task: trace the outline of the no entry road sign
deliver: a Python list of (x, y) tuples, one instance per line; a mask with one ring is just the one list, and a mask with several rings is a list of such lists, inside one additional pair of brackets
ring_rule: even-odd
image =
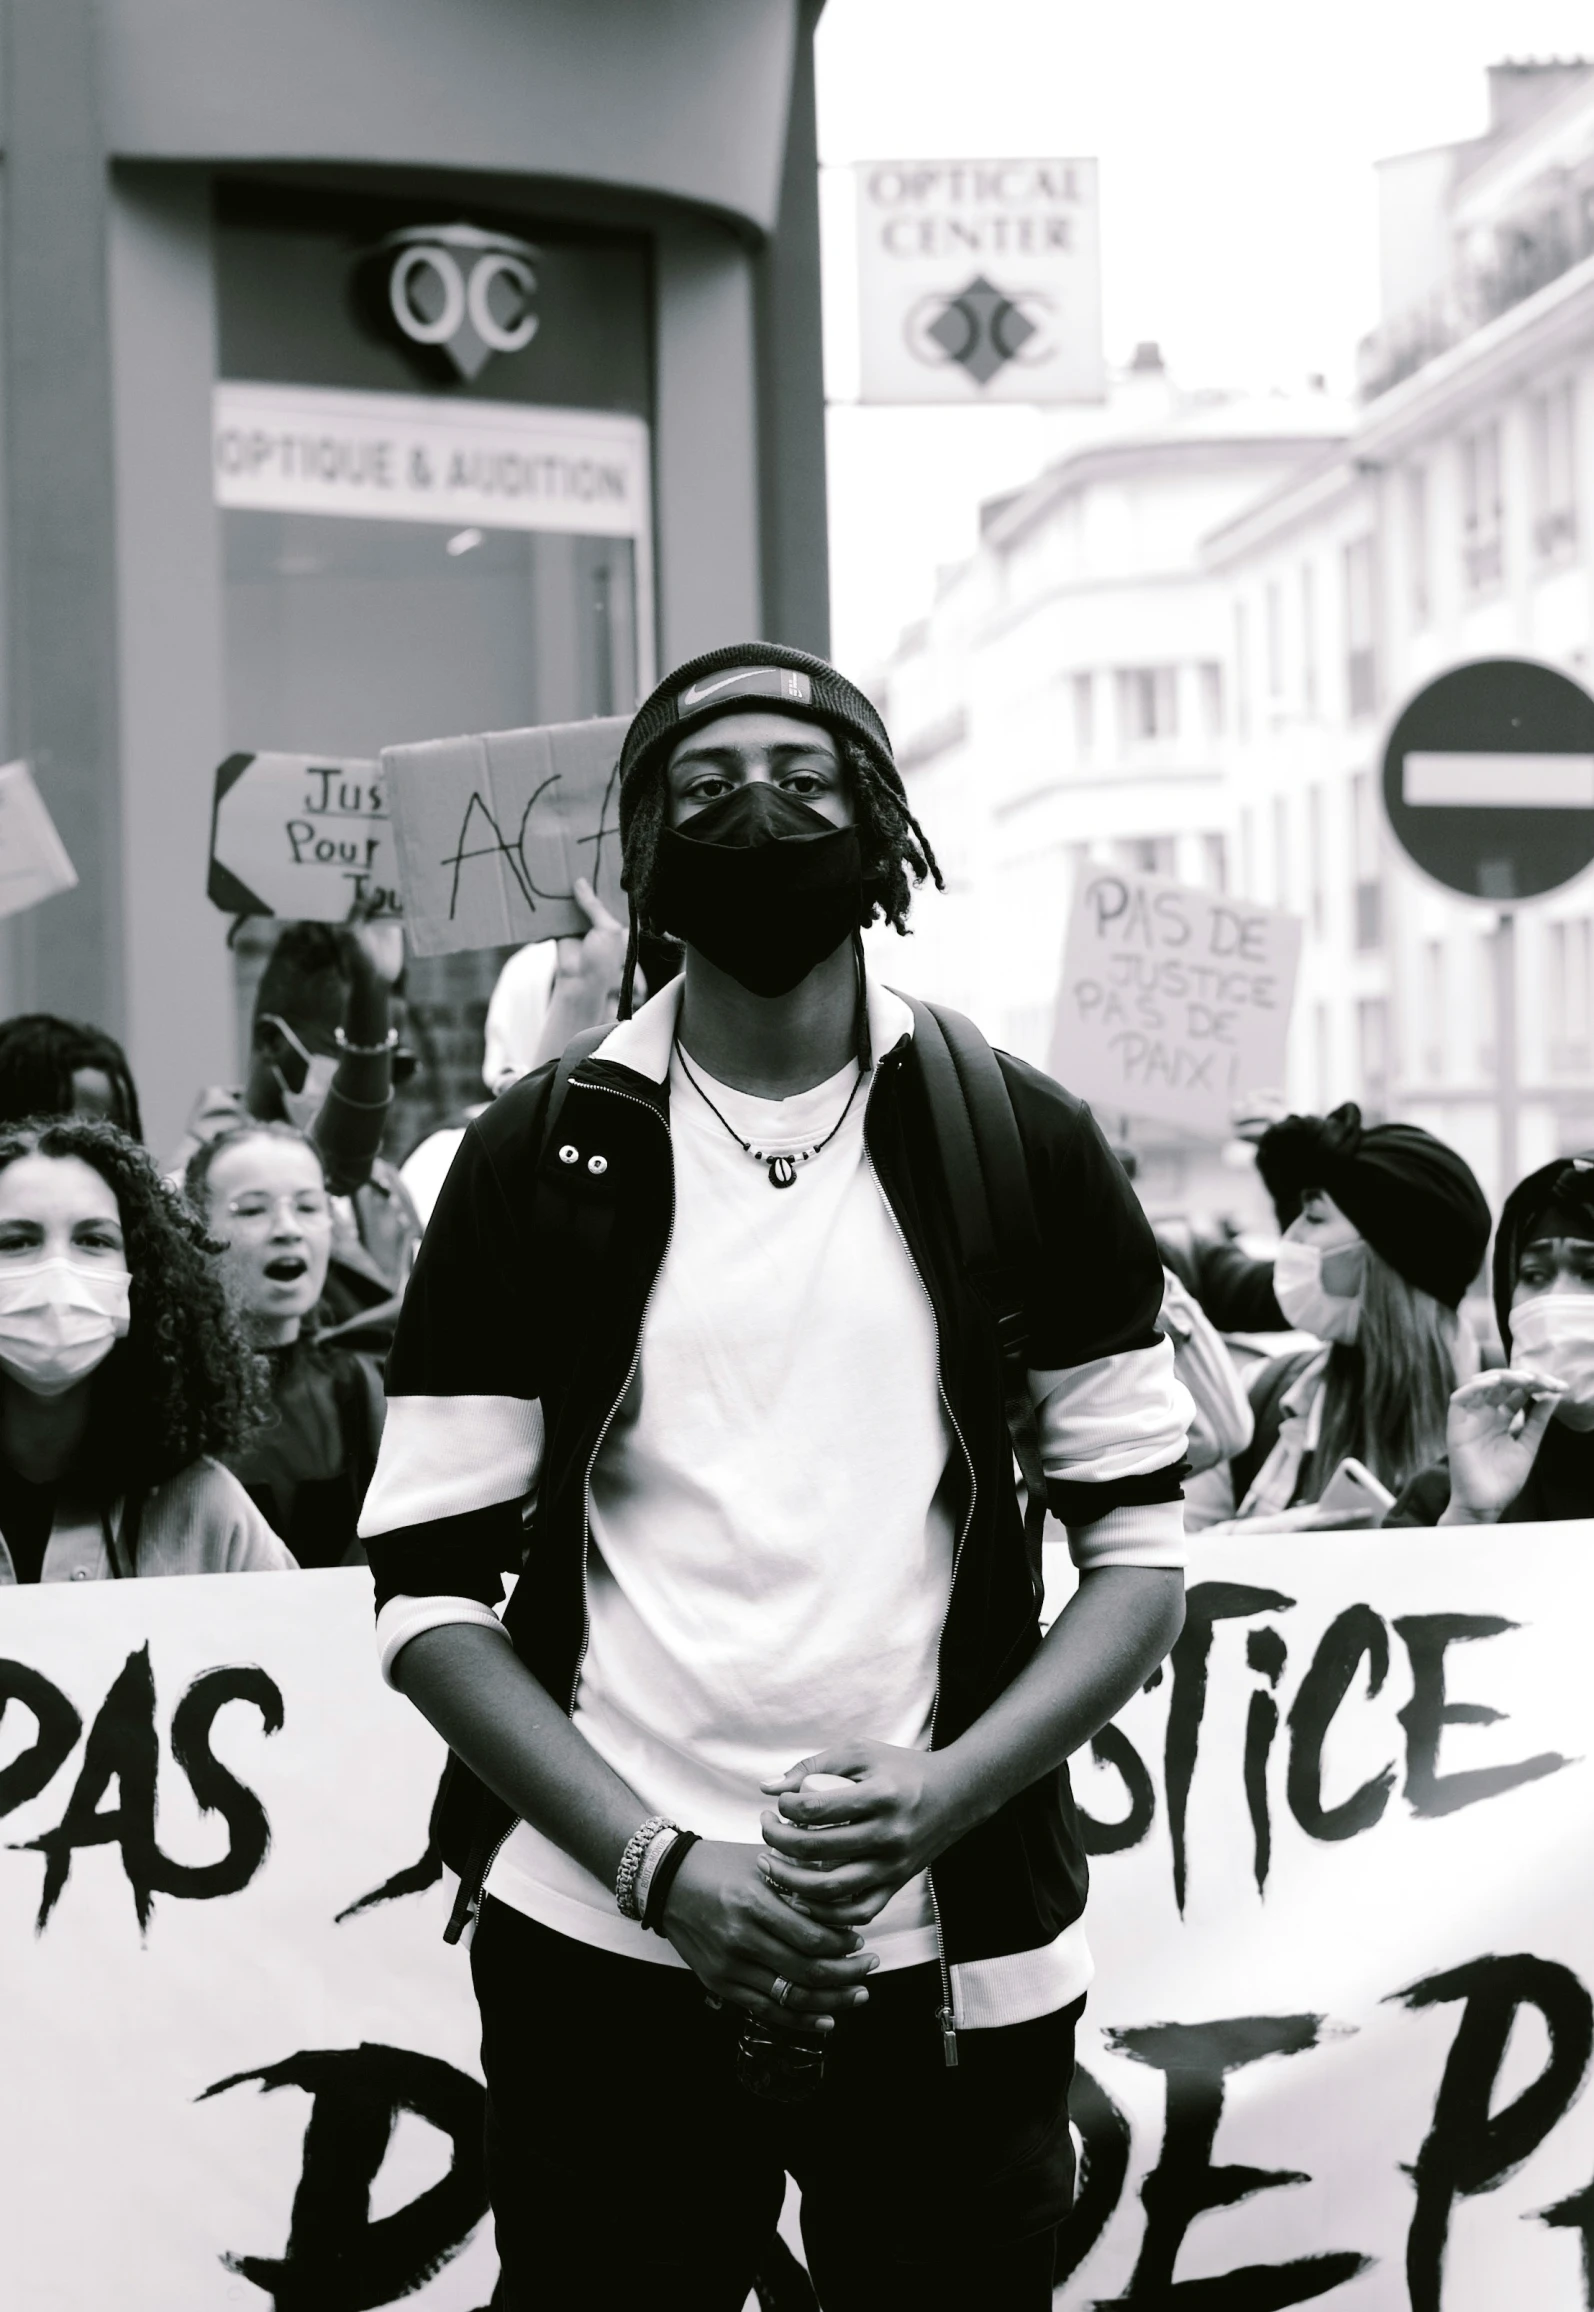
[(1556, 890), (1594, 862), (1594, 700), (1572, 677), (1524, 659), (1496, 659), (1465, 664), (1437, 678), (1411, 700), (1394, 725), (1384, 756), (1383, 789), (1390, 828), (1410, 859), (1430, 877), (1454, 892), (1506, 904)]

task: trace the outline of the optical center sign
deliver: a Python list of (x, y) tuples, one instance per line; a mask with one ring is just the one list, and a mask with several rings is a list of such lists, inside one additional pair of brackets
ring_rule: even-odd
[(608, 412), (222, 381), (214, 388), (213, 450), (216, 503), (227, 508), (472, 525), (490, 528), (641, 539), (647, 535), (649, 495), (648, 432), (641, 420)]
[(1082, 402), (1102, 400), (1105, 390), (1101, 337), (1097, 165), (1093, 160), (869, 161), (856, 166), (862, 401), (891, 403)]

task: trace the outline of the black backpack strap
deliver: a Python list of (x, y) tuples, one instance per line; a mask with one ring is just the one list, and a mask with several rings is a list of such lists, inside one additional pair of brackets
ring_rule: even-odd
[(567, 1044), (557, 1063), (539, 1150), (539, 1162), (550, 1144), (563, 1106), (571, 1077), (578, 1065), (592, 1054), (610, 1034), (612, 1023), (606, 1023), (580, 1032)]
[(1028, 1292), (1038, 1264), (1039, 1237), (1022, 1141), (1008, 1088), (994, 1052), (977, 1027), (957, 1012), (907, 997), (914, 1019), (914, 1053), (926, 1092), (964, 1271), (995, 1324), (1001, 1364), (1004, 1408), (1012, 1444), (1026, 1491), (1025, 1529), (1038, 1565), (1038, 1542), (1047, 1500), (1036, 1418), (1028, 1381)]

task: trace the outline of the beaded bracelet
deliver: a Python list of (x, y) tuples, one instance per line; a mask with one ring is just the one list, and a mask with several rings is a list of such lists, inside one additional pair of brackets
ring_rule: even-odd
[(653, 1816), (646, 1819), (632, 1835), (622, 1855), (615, 1883), (616, 1901), (622, 1916), (636, 1921), (640, 1916), (635, 1895), (636, 1880), (647, 1852), (655, 1837), (662, 1831), (674, 1827), (662, 1816)]
[(699, 1842), (698, 1834), (687, 1831), (680, 1831), (651, 1873), (647, 1897), (641, 1923), (659, 1935), (664, 1936), (663, 1912), (675, 1878), (691, 1848)]
[(390, 1027), (382, 1042), (372, 1045), (362, 1045), (351, 1042), (340, 1025), (333, 1028), (334, 1040), (340, 1051), (349, 1056), (367, 1058), (386, 1057), (398, 1047), (400, 1037), (397, 1026)]
[(646, 1922), (650, 1887), (658, 1867), (682, 1834), (676, 1825), (670, 1824), (651, 1840), (636, 1876), (633, 1889), (633, 1901), (638, 1921)]

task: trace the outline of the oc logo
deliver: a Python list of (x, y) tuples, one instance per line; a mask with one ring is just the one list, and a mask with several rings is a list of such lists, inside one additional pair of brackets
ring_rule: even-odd
[(362, 264), (362, 300), (369, 319), (390, 334), (395, 328), (425, 366), (473, 380), (495, 354), (519, 352), (532, 342), (540, 323), (534, 307), (537, 249), (525, 241), (463, 223), (408, 229), (385, 238)]

